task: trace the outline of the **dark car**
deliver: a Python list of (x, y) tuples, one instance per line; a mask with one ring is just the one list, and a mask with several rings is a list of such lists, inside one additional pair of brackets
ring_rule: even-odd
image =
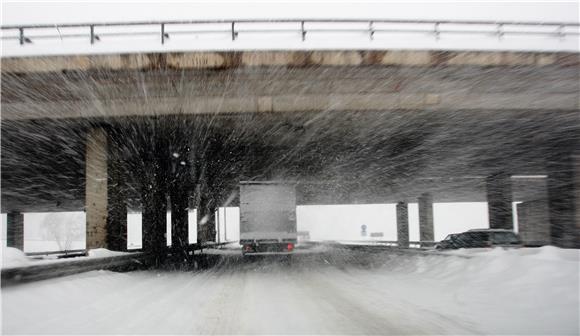
[(449, 235), (435, 246), (436, 249), (448, 249), (471, 248), (481, 248), (498, 246), (507, 247), (521, 247), (522, 245), (520, 238), (515, 232), (509, 230), (493, 229), (476, 229), (465, 232)]
[(442, 240), (435, 245), (436, 250), (437, 249), (452, 249), (457, 248), (456, 246), (457, 236), (460, 234), (449, 234)]

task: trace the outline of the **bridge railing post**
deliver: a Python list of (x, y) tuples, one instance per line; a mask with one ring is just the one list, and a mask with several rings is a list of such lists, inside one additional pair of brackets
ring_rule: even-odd
[(24, 45), (24, 28), (19, 28), (19, 41), (20, 45)]
[(504, 24), (500, 23), (497, 26), (497, 31), (496, 33), (499, 40), (501, 40), (503, 37), (504, 36), (503, 25)]
[(235, 21), (232, 21), (231, 26), (231, 33), (232, 41), (235, 41), (237, 37), (237, 33), (238, 34), (235, 30)]
[(434, 25), (434, 31), (435, 39), (438, 40), (440, 39), (440, 29), (439, 31), (440, 22), (436, 22)]

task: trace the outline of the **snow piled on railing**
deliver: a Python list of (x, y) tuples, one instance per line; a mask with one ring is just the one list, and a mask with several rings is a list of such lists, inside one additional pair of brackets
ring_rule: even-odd
[(87, 251), (87, 256), (78, 256), (71, 258), (58, 259), (56, 254), (48, 254), (45, 256), (39, 255), (35, 258), (31, 258), (19, 249), (10, 247), (2, 247), (1, 251), (2, 253), (0, 260), (2, 269), (25, 267), (38, 265), (53, 264), (55, 268), (62, 264), (85, 259), (93, 259), (113, 257), (131, 254), (131, 252), (124, 252), (112, 251), (104, 248), (92, 249)]

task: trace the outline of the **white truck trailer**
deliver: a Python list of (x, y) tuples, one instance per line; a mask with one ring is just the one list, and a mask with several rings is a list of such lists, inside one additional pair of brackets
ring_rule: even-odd
[(296, 211), (296, 196), (295, 185), (287, 182), (265, 181), (245, 181), (240, 183), (240, 242), (243, 254), (292, 254), (297, 240)]

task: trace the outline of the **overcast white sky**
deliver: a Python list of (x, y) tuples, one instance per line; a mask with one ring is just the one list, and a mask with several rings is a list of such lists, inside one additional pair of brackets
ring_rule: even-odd
[[(579, 1), (486, 1), (374, 1), (347, 2), (333, 1), (189, 1), (47, 1), (17, 1), (3, 0), (2, 5), (2, 25), (82, 23), (212, 19), (267, 19), (286, 18), (309, 19), (317, 18), (406, 19), (489, 20), (496, 21), (579, 22)], [(318, 33), (309, 34), (305, 42), (300, 39), (298, 26), (295, 34), (286, 35), (242, 33), (234, 43), (228, 33), (211, 35), (176, 35), (170, 29), (180, 29), (174, 26), (166, 28), (171, 37), (164, 46), (159, 43), (160, 38), (154, 33), (148, 37), (101, 38), (101, 42), (90, 46), (88, 37), (74, 40), (68, 39), (61, 41), (57, 38), (44, 40), (32, 38), (33, 43), (21, 47), (16, 39), (4, 42), (2, 46), (2, 56), (115, 53), (148, 51), (154, 52), (208, 50), (274, 50), (375, 49), (485, 50), (579, 51), (578, 37), (569, 35), (564, 40), (554, 36), (511, 36), (499, 39), (492, 34), (474, 35), (442, 34), (440, 39), (435, 39), (433, 34), (398, 34), (384, 33), (376, 34), (374, 40), (370, 41), (363, 31), (357, 35)], [(73, 33), (88, 34), (88, 28)], [(157, 32), (159, 27), (149, 27), (150, 31)], [(487, 26), (485, 30), (493, 32), (495, 28)], [(96, 28), (96, 34), (108, 28)], [(33, 37), (35, 32), (27, 31), (28, 36)], [(58, 35), (67, 33), (62, 28)], [(551, 32), (557, 28), (547, 27)], [(420, 28), (430, 30), (430, 26)], [(56, 29), (50, 33), (57, 34)], [(14, 31), (7, 34), (18, 34)]]
[(192, 19), (261, 18), (370, 18), (425, 19), (509, 20), (536, 21), (560, 21), (577, 22), (579, 17), (579, 6), (578, 1), (458, 1), (352, 1), (348, 2), (332, 1), (157, 1), (17, 1), (3, 0), (2, 5), (2, 25), (48, 23), (149, 20)]

